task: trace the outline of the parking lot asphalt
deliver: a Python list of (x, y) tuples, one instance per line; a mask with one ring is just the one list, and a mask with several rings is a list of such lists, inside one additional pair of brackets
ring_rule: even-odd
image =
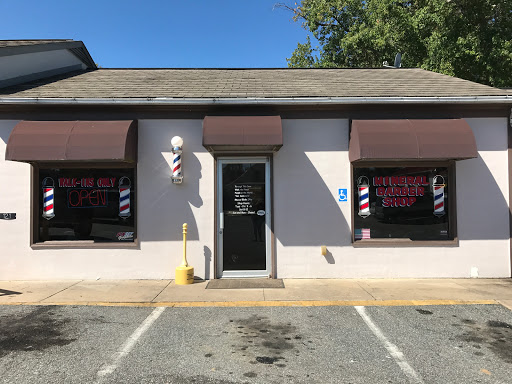
[(501, 305), (385, 306), (213, 307), (180, 308), (171, 307), (21, 306), (0, 306), (0, 383), (9, 383), (312, 383), (509, 383), (512, 372), (512, 312)]

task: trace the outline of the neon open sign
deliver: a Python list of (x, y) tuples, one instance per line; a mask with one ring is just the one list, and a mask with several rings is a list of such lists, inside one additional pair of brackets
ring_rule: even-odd
[(67, 200), (69, 208), (92, 208), (107, 207), (108, 203), (108, 195), (107, 190), (103, 189), (67, 189)]

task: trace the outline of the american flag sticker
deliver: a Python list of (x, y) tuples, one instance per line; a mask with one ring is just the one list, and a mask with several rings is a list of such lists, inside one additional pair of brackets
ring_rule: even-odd
[(370, 233), (370, 229), (368, 228), (365, 228), (361, 229), (355, 229), (355, 239), (358, 240), (365, 239), (369, 239), (371, 238)]

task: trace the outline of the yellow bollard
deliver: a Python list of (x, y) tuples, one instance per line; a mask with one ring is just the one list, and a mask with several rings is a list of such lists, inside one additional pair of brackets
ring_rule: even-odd
[(183, 226), (183, 259), (181, 265), (176, 268), (175, 275), (175, 284), (180, 285), (194, 284), (194, 268), (188, 265), (186, 257), (186, 244), (187, 226), (186, 222)]

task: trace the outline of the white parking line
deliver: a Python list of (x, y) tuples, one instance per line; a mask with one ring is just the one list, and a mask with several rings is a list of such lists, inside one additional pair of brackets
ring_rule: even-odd
[(105, 364), (97, 373), (97, 378), (96, 383), (101, 383), (105, 377), (113, 373), (117, 368), (119, 364), (124, 357), (129, 354), (134, 347), (138, 340), (150, 327), (154, 322), (164, 311), (166, 307), (156, 307), (152, 312), (141, 324), (129, 337), (119, 350), (112, 357), (112, 362), (109, 364)]
[(421, 384), (425, 383), (423, 381), (412, 367), (408, 363), (405, 358), (403, 353), (399, 350), (397, 346), (391, 343), (377, 326), (373, 322), (369, 316), (366, 312), (364, 306), (356, 306), (354, 307), (370, 329), (381, 342), (407, 377), (411, 383)]

